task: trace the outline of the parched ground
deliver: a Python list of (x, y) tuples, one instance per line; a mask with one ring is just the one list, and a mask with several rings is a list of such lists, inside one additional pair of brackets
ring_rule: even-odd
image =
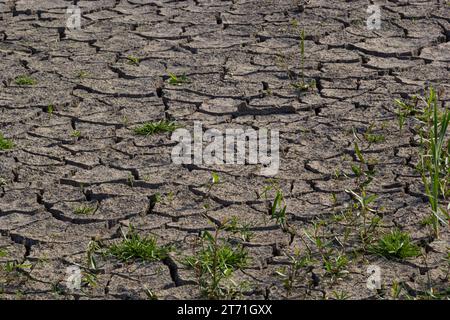
[[(439, 239), (433, 238), (423, 221), (431, 212), (417, 168), (419, 143), (411, 120), (400, 131), (394, 99), (408, 99), (433, 84), (440, 92), (440, 105), (449, 106), (450, 8), (447, 1), (383, 1), (381, 30), (368, 31), (366, 25), (368, 1), (218, 0), (155, 1), (141, 0), (64, 1), (60, 0), (0, 1), (0, 132), (14, 143), (14, 149), (0, 151), (0, 297), (10, 299), (149, 298), (170, 299), (204, 298), (197, 273), (186, 265), (185, 257), (198, 254), (201, 231), (213, 231), (234, 216), (235, 226), (219, 231), (219, 238), (248, 253), (248, 264), (231, 275), (236, 285), (225, 279), (229, 297), (240, 292), (244, 299), (349, 299), (424, 297), (431, 286), (441, 296), (448, 286), (449, 231), (443, 226)], [(237, 166), (176, 165), (172, 163), (170, 133), (139, 137), (133, 130), (138, 124), (166, 119), (192, 129), (194, 121), (201, 121), (204, 128), (266, 128), (280, 131), (281, 170), (273, 179), (260, 175), (260, 165)], [(346, 190), (355, 190), (360, 182), (352, 169), (361, 165), (355, 150), (355, 140), (375, 174), (366, 192), (377, 196), (369, 216), (383, 219), (372, 235), (375, 240), (396, 227), (409, 235), (424, 254), (411, 260), (389, 259), (361, 250), (358, 225), (349, 225), (345, 214), (359, 218), (360, 212)], [(160, 246), (171, 245), (170, 256), (152, 263), (134, 259), (126, 263), (99, 253), (114, 243), (119, 243), (130, 225), (142, 236), (153, 236)], [(275, 196), (275, 187), (280, 189), (285, 199), (287, 224), (283, 227), (267, 212)], [(307, 81), (315, 80), (316, 86), (303, 93), (291, 86), (302, 78), (299, 32), (306, 30), (304, 73)], [(66, 8), (75, 2), (82, 11), (82, 31), (66, 30)], [(67, 267), (80, 266), (84, 276), (81, 291), (67, 288)], [(368, 265), (380, 266), (382, 288), (376, 291), (367, 288)], [(168, 74), (186, 75), (189, 81), (176, 86), (168, 83)], [(345, 255), (347, 263), (327, 270), (323, 256), (335, 262)], [(305, 256), (308, 245), (311, 259), (294, 272), (293, 261)], [(33, 86), (19, 85), (15, 80), (23, 74), (37, 80)], [(315, 224), (318, 238), (326, 242), (325, 255), (313, 240)], [(221, 180), (208, 191), (213, 170)], [(96, 267), (88, 263), (89, 252), (95, 257)], [(79, 208), (95, 208), (92, 212), (79, 213)], [(89, 251), (96, 242), (99, 252)], [(402, 292), (395, 296), (396, 283)]]

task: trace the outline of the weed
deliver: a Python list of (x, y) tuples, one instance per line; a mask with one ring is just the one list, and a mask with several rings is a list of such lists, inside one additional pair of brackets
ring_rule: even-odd
[(89, 73), (83, 70), (82, 70), (78, 72), (77, 77), (81, 79), (83, 79), (89, 77)]
[(15, 78), (15, 84), (22, 86), (32, 86), (36, 84), (37, 84), (37, 80), (29, 76), (25, 75), (21, 75)]
[(371, 144), (374, 143), (378, 143), (385, 142), (385, 136), (381, 134), (377, 134), (373, 133), (373, 125), (372, 123), (363, 135), (364, 139), (369, 143)]
[(239, 222), (237, 216), (233, 216), (224, 226), (224, 230), (230, 232), (234, 235), (239, 234), (242, 240), (248, 242), (250, 241), (254, 234), (254, 233), (250, 231), (250, 224), (243, 224)]
[(47, 113), (51, 116), (53, 114), (54, 110), (54, 106), (51, 104), (47, 106)]
[(305, 81), (305, 59), (306, 61), (305, 54), (305, 33), (304, 29), (299, 30), (298, 21), (293, 19), (292, 24), (293, 26), (297, 31), (299, 35), (300, 41), (299, 45), (300, 61), (300, 81), (292, 83), (290, 84), (297, 90), (302, 91), (306, 91), (309, 89), (315, 88), (316, 86), (315, 80), (308, 82)]
[(0, 187), (3, 187), (7, 185), (8, 183), (6, 179), (2, 177), (0, 177)]
[(150, 289), (146, 287), (144, 287), (144, 291), (149, 301), (150, 300), (158, 300), (158, 296)]
[(339, 300), (346, 300), (350, 299), (351, 295), (344, 291), (333, 291), (333, 293), (334, 299)]
[[(428, 97), (414, 97), (413, 105), (408, 104), (399, 100), (394, 100), (401, 110), (398, 112), (400, 128), (402, 127), (407, 116), (411, 116), (419, 122), (420, 150), (420, 161), (417, 168), (422, 177), (422, 181), (431, 207), (431, 223), (435, 238), (439, 236), (439, 228), (441, 224), (448, 225), (448, 221), (450, 217), (447, 209), (441, 206), (439, 199), (445, 199), (449, 195), (448, 184), (450, 180), (450, 143), (447, 137), (447, 131), (450, 120), (450, 111), (447, 109), (441, 111), (438, 106), (438, 96), (433, 87), (429, 87)], [(423, 107), (418, 106), (421, 100)]]
[(15, 261), (8, 261), (5, 265), (4, 270), (7, 272), (12, 272), (25, 269), (29, 269), (33, 266), (31, 264), (25, 263), (19, 263)]
[(97, 277), (95, 274), (84, 271), (83, 274), (82, 281), (82, 285), (84, 286), (88, 286), (92, 288), (95, 288), (97, 285)]
[(276, 223), (282, 225), (280, 226), (285, 226), (286, 224), (286, 210), (287, 206), (284, 203), (283, 195), (281, 191), (282, 190), (277, 190), (276, 195), (271, 207), (271, 218), (276, 221)]
[(126, 262), (140, 259), (144, 261), (156, 261), (165, 259), (168, 255), (170, 248), (168, 247), (159, 247), (155, 238), (151, 237), (142, 237), (137, 234), (131, 226), (127, 235), (123, 233), (123, 240), (119, 243), (114, 244), (107, 249), (106, 254), (114, 257), (124, 262)]
[(295, 250), (297, 251), (293, 254), (288, 256), (290, 263), (288, 267), (283, 267), (276, 271), (276, 275), (283, 281), (283, 285), (286, 290), (288, 296), (290, 295), (297, 282), (304, 279), (299, 278), (299, 273), (302, 269), (306, 269), (308, 267), (312, 264), (312, 260), (309, 254), (302, 256), (299, 250)]
[(433, 216), (433, 228), (436, 236), (438, 236), (440, 223), (447, 224), (450, 217), (446, 209), (442, 208), (439, 204), (439, 198), (441, 194), (445, 197), (447, 184), (447, 179), (441, 179), (446, 175), (444, 171), (446, 165), (443, 161), (442, 156), (444, 156), (448, 166), (448, 153), (446, 154), (445, 146), (447, 129), (450, 121), (450, 112), (447, 108), (444, 113), (439, 114), (437, 103), (437, 94), (431, 86), (429, 96), (426, 102), (428, 109), (432, 109), (432, 126), (428, 127), (429, 132), (428, 136), (428, 141), (425, 141), (425, 146), (426, 152), (422, 157), (422, 161), (426, 162), (423, 166), (425, 170), (422, 173), (422, 177), (432, 210)]
[(94, 213), (96, 209), (95, 207), (85, 206), (81, 206), (77, 208), (75, 208), (74, 213), (74, 214), (79, 215), (89, 215)]
[(327, 275), (331, 276), (333, 280), (338, 279), (349, 273), (346, 269), (348, 267), (349, 261), (346, 255), (342, 253), (340, 253), (334, 256), (329, 255), (325, 255), (323, 260), (324, 266), (325, 271)]
[(97, 241), (93, 240), (88, 243), (88, 244), (86, 252), (87, 254), (87, 260), (89, 268), (95, 270), (97, 269), (97, 263), (95, 257), (95, 253), (101, 249), (100, 245)]
[(190, 81), (185, 74), (178, 76), (172, 73), (167, 74), (169, 75), (168, 83), (172, 85), (174, 85), (181, 86), (179, 85), (190, 83)]
[(413, 257), (417, 257), (420, 253), (420, 248), (412, 243), (410, 237), (407, 233), (402, 232), (398, 230), (393, 230), (388, 234), (384, 235), (378, 242), (378, 243), (369, 247), (369, 252), (383, 256), (387, 258), (394, 258), (405, 259)]
[(157, 122), (147, 122), (139, 126), (134, 129), (135, 134), (148, 136), (154, 134), (166, 132), (172, 132), (176, 130), (180, 126), (173, 122), (165, 120), (161, 120)]
[(132, 65), (139, 66), (140, 60), (139, 58), (131, 55), (130, 55), (125, 58), (128, 60), (128, 64)]
[(6, 257), (8, 254), (7, 250), (5, 249), (0, 249), (0, 258)]
[(73, 130), (70, 135), (71, 137), (78, 138), (81, 136), (81, 131), (77, 130)]
[(228, 288), (224, 284), (224, 280), (229, 278), (235, 270), (244, 268), (248, 262), (248, 252), (241, 246), (234, 248), (228, 243), (220, 243), (219, 239), (219, 235), (221, 228), (217, 227), (213, 236), (209, 231), (204, 231), (201, 236), (202, 246), (201, 250), (194, 255), (186, 258), (184, 262), (186, 265), (196, 270), (199, 280), (199, 284), (204, 294), (211, 298), (217, 298), (227, 296)]
[(9, 150), (13, 148), (14, 147), (14, 143), (10, 140), (5, 138), (4, 137), (2, 133), (0, 133), (0, 151), (5, 150)]

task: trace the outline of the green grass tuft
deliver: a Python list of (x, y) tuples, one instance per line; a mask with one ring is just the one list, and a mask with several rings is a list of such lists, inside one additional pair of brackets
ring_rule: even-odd
[(170, 248), (168, 247), (159, 247), (155, 238), (151, 237), (140, 237), (131, 227), (128, 234), (124, 236), (122, 242), (110, 246), (106, 252), (106, 254), (114, 257), (124, 262), (136, 260), (150, 261), (157, 261), (165, 259), (168, 255)]
[(5, 138), (4, 137), (2, 133), (0, 133), (0, 151), (5, 150), (9, 150), (13, 148), (14, 147), (14, 143), (10, 140)]
[(31, 86), (37, 84), (37, 80), (36, 80), (29, 76), (25, 75), (21, 75), (15, 78), (15, 82), (17, 85), (26, 86)]
[(185, 263), (189, 266), (199, 271), (203, 274), (213, 273), (215, 269), (219, 271), (224, 275), (228, 275), (234, 271), (246, 267), (248, 260), (248, 253), (240, 246), (236, 248), (232, 248), (230, 244), (226, 243), (219, 245), (214, 238), (209, 232), (205, 232), (203, 237), (207, 240), (204, 247), (194, 256), (186, 257)]
[(407, 233), (402, 232), (398, 230), (395, 230), (390, 233), (385, 235), (374, 245), (369, 248), (370, 252), (383, 256), (387, 258), (394, 258), (405, 259), (419, 256), (421, 252), (419, 247), (412, 243), (410, 237)]
[(94, 213), (96, 208), (87, 206), (82, 206), (80, 207), (79, 207), (74, 210), (74, 214), (81, 215), (89, 215)]
[(174, 122), (173, 122), (165, 120), (161, 120), (157, 122), (147, 122), (135, 128), (134, 129), (135, 134), (148, 136), (154, 134), (166, 132), (172, 132), (178, 128), (180, 127)]

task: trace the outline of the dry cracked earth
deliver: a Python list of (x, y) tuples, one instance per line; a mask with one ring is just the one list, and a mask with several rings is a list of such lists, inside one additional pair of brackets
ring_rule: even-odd
[[(216, 234), (231, 247), (246, 251), (247, 263), (221, 282), (223, 296), (250, 299), (385, 299), (423, 296), (430, 287), (442, 294), (448, 287), (448, 227), (443, 227), (439, 238), (433, 238), (423, 222), (431, 211), (417, 167), (419, 156), (417, 135), (410, 121), (400, 131), (394, 99), (408, 99), (432, 85), (440, 90), (439, 105), (449, 106), (450, 8), (447, 1), (385, 1), (381, 3), (382, 29), (369, 31), (366, 25), (368, 1), (219, 0), (109, 0), (87, 1), (40, 0), (0, 1), (0, 131), (15, 147), (0, 152), (0, 291), (2, 299), (204, 299), (209, 283), (185, 262), (188, 256), (200, 257), (204, 231)], [(260, 175), (260, 165), (175, 165), (171, 159), (171, 133), (139, 136), (132, 130), (143, 123), (163, 119), (170, 120), (192, 131), (194, 121), (201, 121), (203, 129), (264, 128), (280, 131), (280, 172), (273, 178)], [(357, 227), (350, 227), (339, 217), (355, 206), (348, 190), (355, 190), (359, 183), (352, 166), (359, 166), (355, 140), (374, 173), (366, 192), (377, 196), (372, 208), (381, 219), (375, 237), (397, 228), (408, 233), (423, 255), (403, 261), (361, 251)], [(99, 251), (123, 241), (123, 235), (131, 230), (142, 237), (153, 237), (159, 246), (171, 246), (169, 255), (156, 261), (122, 261)], [(275, 190), (281, 190), (286, 208), (285, 225), (270, 217), (270, 204), (274, 202)], [(81, 10), (82, 30), (66, 29), (67, 7), (77, 5)], [(83, 274), (82, 288), (73, 290), (67, 286), (67, 267), (78, 266)], [(369, 265), (380, 266), (382, 287), (375, 291), (367, 287)], [(291, 85), (303, 76), (316, 84), (303, 92)], [(327, 243), (325, 249), (334, 265), (328, 270), (316, 237)], [(307, 246), (311, 251), (310, 260), (296, 270), (294, 266), (295, 258), (304, 257)], [(186, 76), (188, 81), (170, 84), (169, 73)], [(301, 28), (305, 32), (303, 68), (299, 45)], [(16, 82), (19, 75), (35, 79), (31, 85)], [(217, 172), (220, 182), (211, 185), (212, 172)], [(338, 267), (339, 259), (345, 255), (347, 262)], [(232, 220), (234, 227), (223, 227)]]

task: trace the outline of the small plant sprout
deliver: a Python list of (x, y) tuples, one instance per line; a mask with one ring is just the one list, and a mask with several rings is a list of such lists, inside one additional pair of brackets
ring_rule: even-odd
[(50, 104), (47, 106), (47, 113), (51, 116), (53, 114), (54, 110), (54, 105)]
[(74, 214), (79, 215), (91, 215), (91, 214), (95, 213), (96, 209), (95, 207), (85, 206), (79, 206), (81, 207), (77, 207), (74, 211)]
[(147, 136), (160, 133), (169, 132), (174, 132), (177, 128), (181, 127), (174, 122), (165, 120), (161, 120), (157, 122), (147, 122), (135, 128), (134, 129), (135, 134)]
[(387, 258), (392, 258), (405, 259), (419, 256), (421, 252), (419, 247), (411, 242), (410, 236), (406, 233), (402, 232), (398, 230), (394, 230), (389, 233), (385, 235), (374, 245), (369, 248), (369, 252), (383, 256)]
[(180, 85), (189, 83), (190, 82), (186, 75), (184, 74), (180, 76), (178, 76), (173, 73), (169, 73), (168, 75), (169, 75), (168, 83), (172, 85), (180, 86)]
[(14, 144), (11, 140), (4, 138), (3, 134), (0, 131), (0, 151), (6, 150), (10, 150), (10, 149), (14, 148)]
[(71, 137), (75, 138), (79, 138), (81, 135), (81, 131), (77, 130), (73, 130), (70, 135)]
[[(306, 82), (305, 77), (305, 59), (306, 61), (305, 52), (305, 38), (306, 40), (305, 30), (300, 28), (297, 20), (292, 20), (292, 26), (297, 30), (300, 40), (299, 44), (300, 62), (300, 80), (292, 83), (290, 85), (300, 92), (307, 91), (316, 87), (315, 79), (309, 82)], [(292, 78), (292, 76), (289, 77)]]
[(82, 70), (78, 72), (77, 77), (81, 79), (83, 79), (89, 77), (89, 73), (83, 70)]
[(276, 221), (276, 223), (282, 226), (286, 226), (286, 211), (287, 207), (284, 203), (284, 199), (281, 190), (277, 190), (276, 195), (271, 207), (271, 218)]
[(130, 55), (125, 58), (128, 60), (128, 64), (132, 65), (139, 66), (140, 60), (139, 58), (131, 55)]
[(17, 77), (16, 77), (14, 81), (15, 81), (15, 84), (22, 86), (32, 86), (36, 84), (37, 84), (37, 80), (29, 76), (25, 75), (21, 75)]

